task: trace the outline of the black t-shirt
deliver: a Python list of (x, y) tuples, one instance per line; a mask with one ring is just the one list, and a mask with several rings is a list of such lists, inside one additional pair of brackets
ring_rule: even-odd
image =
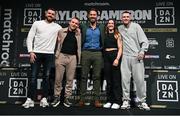
[(76, 55), (77, 53), (77, 40), (75, 36), (75, 32), (68, 31), (67, 35), (64, 40), (62, 45), (61, 52), (62, 53), (73, 55)]
[(108, 33), (110, 34), (106, 34), (104, 42), (104, 48), (118, 48), (117, 43), (117, 39), (115, 39), (114, 34), (115, 33)]

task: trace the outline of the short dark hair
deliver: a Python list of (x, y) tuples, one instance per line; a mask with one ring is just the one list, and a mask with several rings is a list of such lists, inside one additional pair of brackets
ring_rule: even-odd
[(50, 7), (51, 8), (47, 8), (46, 11), (51, 10), (56, 11), (54, 8)]
[(91, 11), (95, 11), (98, 15), (98, 10), (95, 8), (90, 8), (92, 9), (88, 10), (88, 14), (90, 14)]
[(56, 12), (56, 10), (54, 8), (50, 7), (45, 10), (46, 11), (51, 10)]

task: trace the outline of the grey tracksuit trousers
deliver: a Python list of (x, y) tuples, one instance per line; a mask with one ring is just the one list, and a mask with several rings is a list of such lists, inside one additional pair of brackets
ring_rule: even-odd
[(145, 74), (144, 76), (145, 69), (144, 68), (144, 64), (142, 60), (140, 62), (136, 57), (124, 55), (123, 54), (121, 66), (122, 82), (123, 98), (123, 100), (130, 100), (130, 85), (131, 77), (133, 78), (136, 88), (136, 93), (137, 99), (141, 102), (145, 102), (146, 98), (146, 87), (144, 79)]

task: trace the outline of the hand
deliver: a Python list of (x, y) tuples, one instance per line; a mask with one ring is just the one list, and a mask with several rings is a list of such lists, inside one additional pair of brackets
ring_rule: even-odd
[(139, 61), (140, 60), (143, 60), (144, 58), (144, 54), (143, 53), (139, 53), (137, 57)]
[(78, 28), (76, 28), (76, 31), (79, 33), (81, 33), (81, 30)]
[(117, 60), (116, 58), (113, 63), (113, 66), (118, 66), (119, 62), (118, 58)]
[(36, 59), (36, 54), (34, 52), (30, 52), (30, 63), (34, 63), (34, 62)]
[(61, 40), (58, 36), (57, 41), (60, 43)]

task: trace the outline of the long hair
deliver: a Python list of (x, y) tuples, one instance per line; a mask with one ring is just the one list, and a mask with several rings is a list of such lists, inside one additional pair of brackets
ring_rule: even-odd
[(105, 34), (109, 34), (109, 28), (107, 26), (109, 21), (112, 20), (114, 23), (114, 35), (115, 39), (118, 39), (120, 36), (120, 34), (117, 28), (116, 21), (113, 19), (109, 19), (105, 27)]

